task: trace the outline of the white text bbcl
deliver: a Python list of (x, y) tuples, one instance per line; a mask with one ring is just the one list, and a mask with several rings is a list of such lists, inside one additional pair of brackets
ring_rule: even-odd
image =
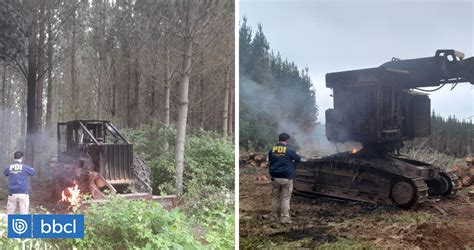
[(54, 233), (55, 234), (63, 233), (74, 234), (76, 233), (76, 222), (75, 218), (71, 223), (64, 223), (66, 224), (57, 223), (53, 218), (52, 223), (53, 224), (47, 223), (45, 223), (44, 220), (41, 220), (41, 233), (44, 234)]

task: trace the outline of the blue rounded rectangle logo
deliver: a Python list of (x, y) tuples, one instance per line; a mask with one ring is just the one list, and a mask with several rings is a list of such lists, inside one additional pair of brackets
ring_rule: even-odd
[(11, 238), (84, 238), (84, 214), (46, 214), (24, 215), (13, 215), (8, 215), (8, 237)]
[(8, 238), (32, 238), (32, 216), (23, 214), (15, 215), (11, 214), (13, 215), (8, 215)]
[(36, 215), (33, 215), (33, 238), (84, 238), (84, 215), (82, 214), (75, 215), (71, 214), (64, 215), (58, 214), (40, 214)]

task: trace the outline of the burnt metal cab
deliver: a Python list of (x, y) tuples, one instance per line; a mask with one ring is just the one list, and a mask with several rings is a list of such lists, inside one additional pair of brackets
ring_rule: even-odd
[(433, 57), (402, 60), (394, 58), (389, 62), (385, 63), (378, 67), (330, 73), (326, 74), (326, 86), (333, 89), (334, 108), (326, 110), (326, 133), (328, 140), (336, 142), (357, 141), (368, 147), (377, 148), (387, 147), (388, 151), (402, 146), (404, 141), (413, 139), (417, 137), (424, 137), (430, 135), (430, 100), (427, 94), (415, 91), (420, 87), (434, 87), (465, 82), (474, 83), (474, 57), (464, 59), (464, 54), (454, 50), (438, 50)]
[(58, 143), (58, 153), (59, 161), (64, 163), (69, 162), (79, 162), (80, 167), (84, 167), (85, 162), (92, 162), (91, 166), (87, 166), (89, 169), (99, 173), (111, 184), (115, 186), (126, 185), (133, 183), (132, 169), (133, 163), (133, 145), (129, 143), (109, 121), (103, 120), (74, 120), (72, 121), (58, 123), (57, 135)]

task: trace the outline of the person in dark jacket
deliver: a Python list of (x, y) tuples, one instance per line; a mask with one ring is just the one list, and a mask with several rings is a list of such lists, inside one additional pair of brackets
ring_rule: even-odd
[(279, 142), (268, 152), (269, 164), (269, 171), (272, 178), (272, 217), (280, 219), (281, 223), (290, 224), (291, 222), (289, 210), (290, 210), (290, 200), (293, 187), (294, 163), (300, 162), (301, 158), (295, 151), (287, 146), (288, 141), (291, 137), (286, 133), (279, 134)]
[(23, 152), (18, 151), (14, 153), (14, 162), (8, 166), (4, 170), (4, 175), (8, 177), (8, 185), (9, 193), (7, 207), (7, 214), (14, 214), (18, 204), (20, 214), (27, 214), (29, 210), (29, 197), (28, 193), (29, 189), (29, 176), (35, 176), (35, 170), (29, 166), (23, 163)]

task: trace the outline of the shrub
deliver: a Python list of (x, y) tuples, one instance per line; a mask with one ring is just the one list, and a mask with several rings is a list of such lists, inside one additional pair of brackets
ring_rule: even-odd
[(174, 156), (171, 149), (175, 149), (175, 139), (176, 131), (173, 125), (168, 126), (160, 124), (154, 124), (150, 125), (144, 125), (139, 129), (123, 129), (122, 131), (130, 142), (134, 144), (134, 153), (143, 160), (151, 170), (151, 174), (153, 193), (158, 194), (174, 193), (173, 185), (174, 183), (174, 164), (175, 166)]
[(27, 249), (42, 249), (46, 250), (53, 249), (55, 250), (60, 248), (59, 247), (49, 243), (46, 241), (42, 239), (18, 239), (0, 238), (0, 249), (10, 249), (14, 250)]
[[(200, 131), (194, 134), (188, 135), (185, 147), (185, 168), (184, 179), (185, 193), (189, 190), (213, 190), (225, 188), (232, 191), (234, 187), (234, 147), (232, 139), (228, 137), (224, 137), (214, 132), (200, 130)], [(146, 164), (151, 168), (152, 182), (152, 186), (155, 194), (165, 194), (174, 193), (175, 171), (175, 139), (176, 131), (173, 126), (167, 126), (159, 124), (142, 126), (142, 128), (133, 130), (129, 129), (124, 131), (127, 137), (134, 145), (134, 152), (145, 161)]]
[(185, 200), (180, 206), (190, 217), (190, 219), (196, 223), (196, 227), (204, 226), (206, 233), (200, 238), (206, 242), (206, 247), (213, 249), (232, 249), (234, 246), (234, 227), (235, 223), (234, 208), (234, 193), (228, 190), (221, 190), (221, 191), (213, 193), (205, 197), (197, 192), (190, 192), (186, 195)]
[(255, 113), (249, 112), (249, 114), (242, 115), (240, 118), (240, 125), (239, 132), (240, 130), (239, 143), (240, 147), (245, 151), (261, 151), (266, 149), (272, 145), (275, 141), (278, 135), (277, 130), (278, 125), (272, 120), (273, 118), (264, 113)]
[[(234, 145), (231, 137), (224, 137), (214, 132), (200, 130), (193, 134), (188, 135), (185, 146), (184, 192), (180, 198), (179, 207), (187, 216), (194, 229), (195, 233), (204, 244), (206, 248), (215, 249), (229, 249), (234, 247), (234, 226), (235, 222), (234, 209)], [(174, 127), (157, 124), (143, 126), (139, 129), (131, 129), (125, 130), (125, 135), (134, 145), (134, 151), (151, 169), (153, 193), (158, 194), (173, 194), (175, 179), (175, 139), (176, 131)]]
[(194, 249), (202, 246), (200, 242), (194, 238), (190, 224), (183, 213), (178, 209), (167, 211), (162, 208), (160, 204), (152, 201), (140, 200), (126, 200), (116, 196), (110, 198), (109, 202), (105, 204), (93, 204), (89, 210), (85, 213), (85, 235), (84, 239), (70, 239), (66, 240), (60, 239), (49, 240), (54, 244), (58, 245), (61, 249), (73, 246), (83, 249), (190, 249)]

